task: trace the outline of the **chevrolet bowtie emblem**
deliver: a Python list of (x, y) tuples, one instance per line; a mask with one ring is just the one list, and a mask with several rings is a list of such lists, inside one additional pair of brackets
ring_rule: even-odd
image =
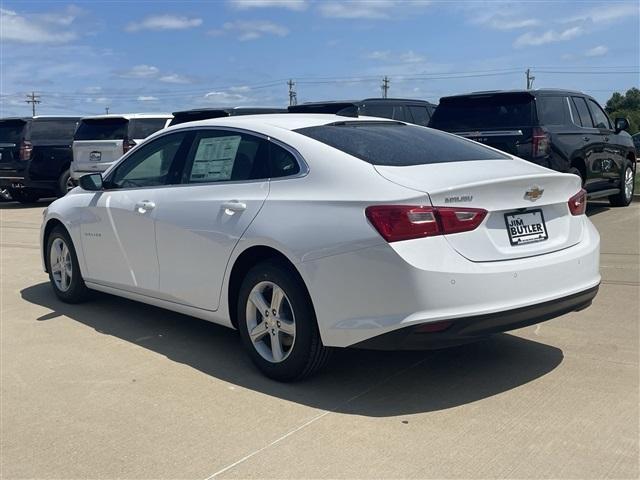
[(538, 186), (534, 186), (527, 190), (524, 195), (524, 198), (531, 201), (535, 201), (539, 199), (543, 195), (544, 189), (543, 189)]

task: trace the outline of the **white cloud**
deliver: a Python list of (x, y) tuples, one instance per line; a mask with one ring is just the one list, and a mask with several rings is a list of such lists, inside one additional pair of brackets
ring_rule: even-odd
[(233, 7), (239, 10), (246, 10), (254, 8), (270, 8), (274, 7), (278, 8), (282, 8), (295, 11), (300, 11), (305, 10), (308, 6), (307, 0), (229, 0), (229, 4)]
[(124, 72), (121, 73), (120, 76), (126, 78), (154, 78), (158, 76), (160, 72), (160, 68), (151, 65), (141, 64), (142, 65), (137, 65)]
[(514, 47), (519, 48), (527, 46), (538, 46), (546, 44), (567, 41), (577, 37), (584, 33), (584, 29), (579, 26), (574, 26), (560, 31), (550, 30), (540, 33), (528, 32), (518, 37), (514, 43)]
[(77, 38), (77, 33), (59, 27), (69, 27), (76, 17), (67, 13), (63, 14), (46, 14), (30, 16), (23, 15), (13, 10), (4, 9), (0, 8), (0, 40), (4, 42), (10, 42), (32, 44), (56, 44), (67, 43)]
[(202, 18), (171, 15), (167, 14), (161, 15), (154, 15), (146, 17), (140, 21), (136, 22), (130, 22), (126, 27), (126, 31), (133, 32), (144, 30), (180, 30), (198, 27), (203, 23)]
[(637, 17), (640, 11), (637, 1), (634, 1), (626, 3), (608, 4), (600, 5), (592, 9), (579, 14), (568, 19), (569, 22), (580, 21), (589, 21), (596, 24), (604, 22), (611, 22), (628, 18)]
[(421, 8), (431, 4), (430, 0), (369, 0), (347, 1), (328, 0), (319, 3), (317, 7), (322, 16), (330, 18), (353, 19), (362, 19), (369, 20), (382, 19), (407, 13), (408, 10)]
[(400, 53), (395, 53), (388, 50), (381, 51), (374, 51), (367, 54), (364, 58), (380, 61), (387, 61), (405, 64), (411, 64), (424, 63), (426, 59), (423, 56), (416, 53), (412, 50)]
[(249, 100), (246, 96), (236, 93), (231, 93), (224, 91), (213, 91), (208, 93), (203, 97), (208, 101), (217, 105), (227, 105), (232, 104), (245, 103)]
[(286, 27), (279, 25), (269, 21), (256, 20), (254, 21), (240, 21), (228, 22), (223, 25), (222, 29), (212, 30), (208, 32), (211, 35), (221, 35), (228, 32), (232, 32), (237, 34), (239, 40), (243, 41), (254, 40), (267, 35), (272, 35), (282, 37), (288, 35), (289, 31)]
[(192, 83), (192, 80), (188, 77), (180, 74), (172, 73), (173, 74), (168, 74), (160, 76), (158, 80), (165, 83), (180, 84), (185, 84)]
[(504, 15), (495, 15), (483, 21), (479, 22), (491, 28), (498, 30), (511, 30), (534, 27), (540, 25), (540, 21), (534, 18), (522, 19), (518, 19), (510, 18)]
[(590, 49), (585, 52), (585, 56), (590, 57), (597, 57), (606, 55), (608, 52), (608, 47), (607, 47), (603, 45), (599, 45)]
[(251, 90), (251, 88), (247, 86), (235, 86), (230, 88), (229, 87), (229, 91), (236, 93), (245, 92), (247, 92)]
[(387, 50), (383, 51), (375, 51), (368, 53), (365, 57), (369, 59), (376, 60), (385, 60), (389, 59), (391, 52)]
[(141, 95), (143, 96), (138, 96), (137, 99), (139, 101), (146, 102), (153, 101), (157, 101), (158, 99), (157, 97), (151, 96), (147, 96)]

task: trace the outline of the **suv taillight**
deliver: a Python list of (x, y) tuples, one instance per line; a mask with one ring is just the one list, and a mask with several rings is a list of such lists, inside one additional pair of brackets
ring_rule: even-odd
[(586, 210), (587, 200), (587, 193), (585, 189), (581, 189), (578, 193), (571, 197), (568, 202), (568, 206), (571, 214), (575, 216), (584, 214)]
[(32, 143), (28, 141), (24, 141), (20, 144), (19, 151), (19, 159), (22, 161), (29, 161), (31, 158), (32, 153), (33, 149)]
[(367, 218), (385, 240), (391, 242), (431, 236), (450, 234), (474, 230), (480, 225), (487, 214), (487, 210), (472, 208), (438, 207), (399, 205), (379, 205), (366, 208), (365, 213)]
[(131, 149), (136, 146), (136, 142), (132, 140), (125, 138), (123, 141), (123, 154), (126, 153)]
[(550, 153), (551, 143), (550, 135), (542, 129), (537, 127), (533, 129), (532, 138), (532, 158), (538, 158), (546, 156)]

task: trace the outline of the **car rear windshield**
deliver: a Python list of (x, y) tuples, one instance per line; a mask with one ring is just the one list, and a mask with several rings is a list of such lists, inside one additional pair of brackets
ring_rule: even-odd
[(81, 121), (75, 134), (74, 140), (119, 140), (124, 139), (127, 135), (128, 120), (124, 118), (110, 118), (106, 119), (86, 119)]
[(25, 129), (27, 122), (20, 120), (11, 120), (7, 121), (0, 121), (0, 143), (12, 143), (16, 144), (21, 142), (23, 138)]
[(443, 98), (431, 119), (430, 126), (436, 128), (449, 131), (485, 130), (532, 126), (534, 121), (534, 98), (528, 94), (501, 94), (499, 95), (474, 95), (458, 97)]
[(62, 118), (58, 119), (36, 119), (32, 122), (31, 129), (31, 141), (35, 143), (40, 143), (49, 141), (59, 143), (70, 143), (74, 137), (74, 133), (78, 123), (78, 118)]
[(463, 161), (499, 159), (511, 158), (493, 150), (465, 139), (434, 130), (395, 122), (341, 122), (336, 124), (302, 128), (295, 131), (374, 165), (397, 166), (406, 166)]
[(134, 139), (143, 139), (160, 130), (165, 127), (167, 120), (166, 118), (138, 118), (129, 120), (129, 138)]

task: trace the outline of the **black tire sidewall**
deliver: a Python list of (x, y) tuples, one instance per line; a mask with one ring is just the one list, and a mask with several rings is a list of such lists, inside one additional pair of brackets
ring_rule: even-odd
[[(82, 278), (76, 252), (72, 241), (68, 233), (64, 228), (57, 226), (51, 232), (47, 238), (47, 244), (45, 256), (45, 260), (50, 282), (56, 296), (62, 300), (69, 303), (76, 303), (82, 301), (86, 294), (87, 289)], [(54, 281), (50, 261), (52, 242), (57, 238), (62, 239), (70, 251), (72, 262), (72, 276), (70, 288), (66, 291), (59, 290)]]
[(66, 185), (67, 181), (70, 177), (70, 171), (68, 168), (67, 170), (63, 172), (60, 176), (58, 180), (58, 193), (57, 191), (58, 196), (62, 197), (66, 195), (67, 191), (67, 187)]
[[(294, 380), (302, 374), (309, 363), (314, 342), (319, 341), (319, 334), (314, 311), (307, 292), (295, 274), (286, 267), (278, 263), (269, 261), (260, 264), (251, 269), (246, 276), (239, 290), (237, 312), (238, 328), (243, 344), (255, 365), (268, 377), (283, 381)], [(263, 281), (270, 281), (282, 288), (287, 296), (294, 314), (296, 326), (296, 335), (294, 344), (288, 357), (280, 363), (272, 363), (262, 357), (255, 348), (249, 336), (246, 320), (246, 305), (249, 294), (255, 285)]]

